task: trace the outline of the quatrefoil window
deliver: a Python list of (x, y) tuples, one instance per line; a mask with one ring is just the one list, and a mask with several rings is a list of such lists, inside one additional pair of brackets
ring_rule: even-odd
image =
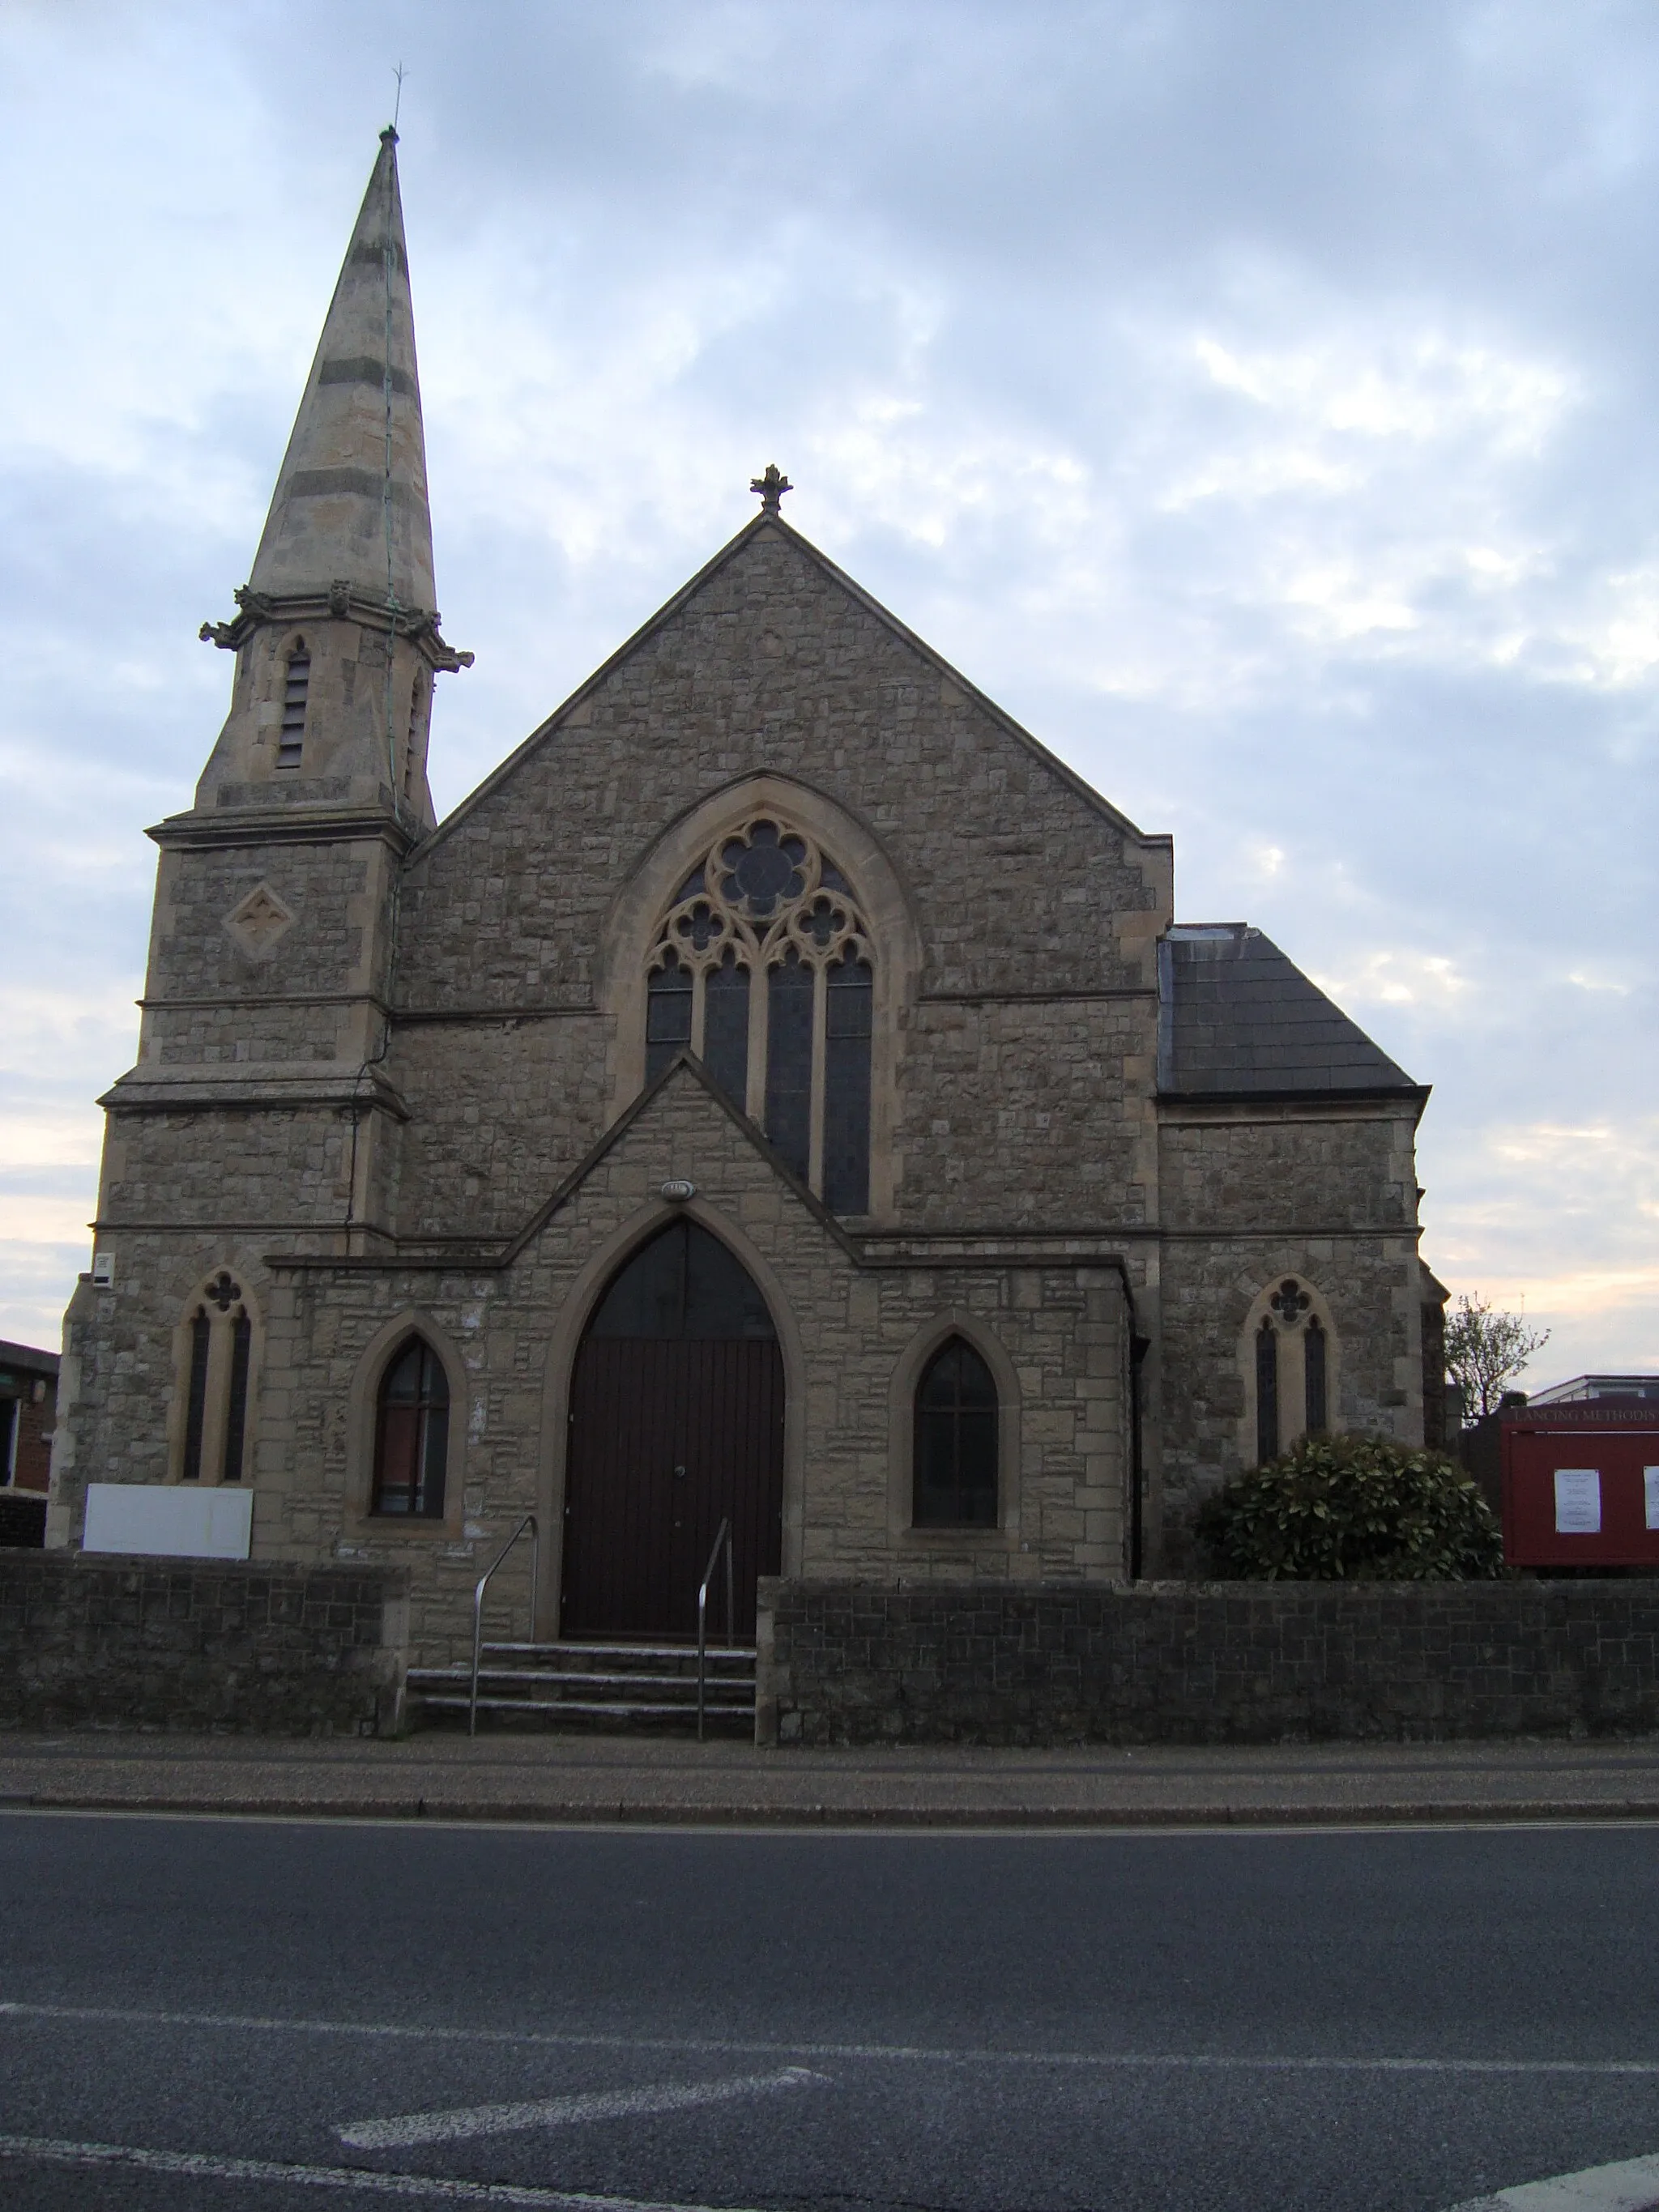
[(732, 1101), (762, 1125), (788, 1166), (840, 1213), (867, 1211), (873, 953), (870, 934), (846, 878), (811, 837), (777, 817), (765, 814), (725, 831), (683, 882), (659, 926), (647, 964), (646, 1074), (652, 1080), (683, 1050), (691, 1050)]
[(1310, 1308), (1311, 1299), (1293, 1279), (1285, 1279), (1268, 1302), (1286, 1328), (1295, 1327)]

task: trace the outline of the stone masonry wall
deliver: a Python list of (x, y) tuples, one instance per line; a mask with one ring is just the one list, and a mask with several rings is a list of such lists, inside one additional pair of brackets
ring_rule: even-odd
[(592, 1012), (516, 1021), (438, 1023), (399, 1026), (397, 1082), (413, 1117), (401, 1130), (399, 1229), (407, 1237), (458, 1234), (505, 1237), (514, 1234), (576, 1166), (610, 1120), (607, 1024)]
[[(1410, 1425), (1421, 1384), (1400, 1380), (1417, 1340), (1410, 1136), (1383, 1108), (1314, 1122), (1158, 1121), (1154, 942), (1171, 915), (1168, 841), (1141, 836), (948, 676), (782, 532), (763, 526), (401, 865), (376, 834), (283, 842), (279, 780), (242, 844), (164, 852), (155, 922), (142, 1076), (214, 1079), (214, 1109), (176, 1112), (160, 1087), (110, 1115), (98, 1239), (114, 1285), (79, 1290), (70, 1315), (51, 1540), (74, 1542), (87, 1480), (164, 1480), (182, 1304), (216, 1267), (230, 1267), (256, 1310), (250, 1462), (257, 1558), (408, 1562), (422, 1656), (448, 1655), (481, 1560), (526, 1509), (557, 1518), (563, 1438), (556, 1405), (570, 1296), (605, 1240), (642, 1221), (665, 1176), (686, 1175), (774, 1273), (804, 1349), (787, 1387), (800, 1440), (791, 1571), (869, 1579), (1109, 1577), (1124, 1572), (1129, 1447), (1127, 1270), (1147, 1334), (1148, 1542), (1166, 1529), (1173, 1563), (1195, 1501), (1237, 1464), (1237, 1317), (1273, 1269), (1315, 1276), (1338, 1314), (1343, 1419)], [(623, 944), (617, 918), (690, 812), (763, 771), (817, 799), (887, 874), (880, 974), (906, 988), (878, 1018), (878, 1214), (854, 1258), (705, 1096), (665, 1094), (511, 1265), (491, 1264), (631, 1102), (640, 1008), (618, 1014), (619, 974), (638, 998), (646, 942)], [(968, 1316), (1002, 1348), (1019, 1392), (1019, 1445), (1005, 1528), (947, 1538), (908, 1528), (891, 1393), (908, 1346), (948, 1313)], [(466, 1377), (467, 1419), (455, 1421), (454, 1510), (441, 1526), (396, 1534), (364, 1514), (361, 1405), (383, 1330), (420, 1316)], [(224, 927), (237, 899), (267, 879), (296, 918), (257, 958)], [(348, 1263), (324, 1273), (267, 1257), (329, 1253)], [(236, 1103), (244, 1078), (266, 1110)]]
[[(611, 1009), (601, 1003), (612, 908), (665, 829), (710, 795), (762, 769), (823, 792), (878, 841), (904, 890), (922, 945), (921, 1000), (901, 1012), (897, 1220), (1138, 1220), (1153, 1163), (1146, 1144), (1157, 1014), (1152, 946), (1167, 916), (1167, 856), (1142, 843), (783, 537), (764, 532), (750, 541), (553, 728), (541, 734), (409, 865), (400, 924), (399, 1002), (421, 1008), (592, 1006), (601, 1018), (474, 1026), (447, 1037), (400, 1025), (386, 1072), (411, 1102), (469, 1060), (455, 1102), (411, 1133), (400, 1226), (405, 1233), (458, 1233), (482, 1220), (505, 1229), (526, 1194), (518, 1168), (545, 1176), (595, 1140), (618, 1105)], [(471, 1098), (501, 1103), (499, 1126), (462, 1127)], [(540, 1109), (555, 1077), (562, 1113)]]
[(1011, 1744), (1216, 1742), (1644, 1734), (1659, 1729), (1659, 1580), (1613, 1579), (1450, 1584), (1231, 1584), (1018, 1589), (981, 1583), (899, 1590), (804, 1583), (761, 1584), (760, 1740), (806, 1745), (890, 1741)]
[(1235, 1108), (1166, 1112), (1159, 1139), (1165, 1239), (1160, 1261), (1162, 1400), (1154, 1410), (1162, 1443), (1160, 1571), (1180, 1573), (1191, 1564), (1191, 1519), (1206, 1496), (1254, 1462), (1254, 1439), (1241, 1428), (1246, 1407), (1244, 1325), (1255, 1298), (1273, 1280), (1291, 1274), (1316, 1287), (1328, 1305), (1334, 1335), (1332, 1425), (1383, 1432), (1415, 1443), (1421, 1418), (1420, 1294), (1412, 1176), (1413, 1124), (1409, 1109), (1322, 1106), (1316, 1109), (1256, 1109), (1248, 1121)]
[[(365, 944), (361, 897), (368, 888), (372, 846), (363, 842), (311, 845), (283, 842), (274, 833), (269, 844), (167, 853), (161, 861), (152, 949), (152, 975), (173, 996), (320, 994), (347, 990), (358, 981)], [(242, 949), (224, 925), (242, 898), (263, 881), (268, 881), (295, 915), (294, 922), (257, 958)], [(167, 1059), (187, 1058), (192, 1025), (175, 1014), (167, 1021)]]
[(404, 974), (415, 1002), (510, 1001), (529, 985), (569, 989), (592, 985), (605, 915), (616, 890), (664, 826), (698, 800), (758, 768), (826, 787), (889, 845), (917, 903), (930, 961), (925, 988), (1021, 993), (1151, 982), (1151, 931), (1125, 937), (1115, 926), (1124, 913), (1154, 913), (1159, 888), (1123, 830), (1054, 764), (1044, 763), (785, 537), (757, 535), (608, 675), (564, 723), (530, 744), (413, 867), (405, 909), (411, 925)]
[[(1054, 1580), (1123, 1572), (1127, 1332), (1121, 1285), (1114, 1273), (1071, 1265), (860, 1268), (689, 1071), (678, 1071), (512, 1267), (497, 1271), (367, 1265), (274, 1273), (268, 1294), (266, 1369), (253, 1455), (255, 1556), (298, 1560), (325, 1555), (408, 1565), (412, 1579), (411, 1646), (422, 1662), (461, 1656), (470, 1636), (471, 1584), (527, 1510), (555, 1536), (562, 1525), (563, 1428), (553, 1396), (574, 1340), (553, 1341), (579, 1275), (623, 1233), (642, 1237), (671, 1217), (658, 1192), (671, 1176), (695, 1182), (696, 1215), (752, 1252), (780, 1301), (789, 1389), (799, 1427), (793, 1477), (786, 1476), (786, 1540), (807, 1573), (882, 1580), (973, 1577)], [(893, 1498), (893, 1380), (909, 1346), (945, 1314), (967, 1316), (1012, 1367), (1021, 1404), (1016, 1463), (1006, 1468), (1005, 1526), (988, 1531), (911, 1531), (908, 1500)], [(400, 1314), (411, 1316), (455, 1357), (466, 1393), (452, 1414), (450, 1481), (457, 1510), (441, 1523), (375, 1521), (364, 1513), (369, 1424), (354, 1414), (379, 1376), (368, 1349)], [(520, 1551), (491, 1586), (495, 1613), (522, 1631), (529, 1600), (527, 1552)], [(545, 1547), (543, 1626), (556, 1618), (556, 1543)]]
[(395, 1567), (302, 1567), (0, 1550), (0, 1726), (58, 1729), (125, 1727), (301, 1735), (394, 1733), (403, 1725), (408, 1575)]

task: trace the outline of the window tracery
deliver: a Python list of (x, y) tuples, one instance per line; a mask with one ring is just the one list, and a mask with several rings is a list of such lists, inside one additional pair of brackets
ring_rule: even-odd
[(692, 1051), (733, 1103), (763, 1125), (789, 1166), (839, 1213), (867, 1212), (874, 954), (870, 931), (844, 875), (813, 838), (771, 813), (724, 831), (684, 880), (658, 930), (647, 969), (646, 1078), (653, 1080), (682, 1049)]

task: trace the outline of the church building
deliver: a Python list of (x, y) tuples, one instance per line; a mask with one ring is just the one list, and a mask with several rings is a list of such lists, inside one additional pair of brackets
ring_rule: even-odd
[(1218, 1484), (1314, 1428), (1424, 1436), (1424, 1322), (1438, 1290), (1419, 1261), (1414, 1131), (1427, 1096), (1256, 928), (1176, 921), (1171, 839), (1140, 830), (789, 525), (772, 466), (744, 528), (441, 823), (428, 789), (436, 684), (469, 665), (440, 630), (396, 134), (385, 132), (246, 586), (204, 636), (231, 656), (231, 708), (189, 807), (150, 830), (161, 855), (137, 1063), (110, 1089), (94, 1257), (67, 1317), (48, 1541), (79, 1545), (88, 1483), (246, 1493), (253, 1560), (395, 1562), (411, 1571), (413, 1656), (438, 1665), (469, 1649), (474, 1581), (527, 1513), (538, 1521), (538, 1587), (522, 1547), (501, 1585), (549, 1639), (683, 1638), (719, 1523), (731, 1521), (739, 1629), (753, 1629), (758, 1577), (859, 1584), (1107, 1582), (1194, 1571), (1193, 1514)]

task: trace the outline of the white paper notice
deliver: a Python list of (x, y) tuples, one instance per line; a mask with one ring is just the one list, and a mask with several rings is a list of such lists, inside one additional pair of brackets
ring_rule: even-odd
[(1555, 1469), (1554, 1474), (1555, 1531), (1563, 1534), (1598, 1534), (1601, 1528), (1601, 1476), (1597, 1469)]
[(1645, 1517), (1645, 1528), (1650, 1530), (1659, 1529), (1659, 1467), (1645, 1467), (1644, 1470)]

